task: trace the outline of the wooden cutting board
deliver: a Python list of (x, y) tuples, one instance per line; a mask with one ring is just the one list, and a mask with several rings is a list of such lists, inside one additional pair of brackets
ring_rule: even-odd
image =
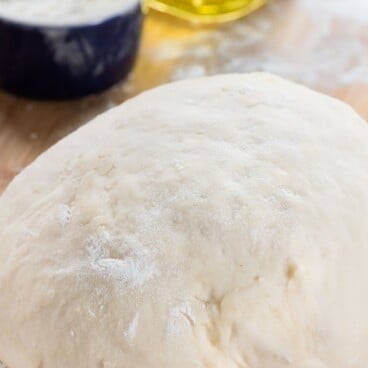
[[(121, 84), (102, 94), (81, 100), (58, 103), (54, 102), (40, 102), (18, 98), (0, 92), (0, 192), (4, 189), (14, 176), (51, 145), (98, 114), (118, 104), (144, 90), (174, 79), (226, 72), (258, 70), (270, 70), (308, 84), (312, 87), (337, 97), (349, 103), (364, 117), (368, 120), (368, 83), (359, 77), (365, 65), (355, 65), (367, 60), (360, 50), (368, 49), (368, 39), (364, 19), (341, 18), (341, 14), (327, 14), (323, 17), (303, 7), (309, 0), (278, 0), (256, 14), (235, 23), (214, 27), (203, 28), (189, 25), (178, 20), (156, 13), (149, 14), (146, 19), (142, 45), (135, 69), (127, 82)], [(350, 43), (356, 45), (349, 50)], [(343, 55), (340, 47), (344, 46)]]

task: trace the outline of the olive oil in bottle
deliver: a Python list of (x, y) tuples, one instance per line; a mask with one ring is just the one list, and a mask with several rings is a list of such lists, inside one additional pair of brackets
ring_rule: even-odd
[(250, 13), (257, 9), (264, 4), (267, 0), (144, 0), (144, 8), (152, 8), (162, 12), (165, 12), (196, 23), (214, 23), (230, 21), (237, 19)]

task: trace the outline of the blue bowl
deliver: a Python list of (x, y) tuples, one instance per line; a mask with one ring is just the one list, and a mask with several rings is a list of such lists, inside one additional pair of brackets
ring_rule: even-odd
[(123, 79), (131, 71), (137, 52), (141, 33), (143, 16), (139, 2), (135, 7), (121, 14), (116, 15), (98, 23), (67, 26), (51, 26), (23, 23), (0, 17), (0, 88), (17, 95), (38, 99), (67, 99), (76, 98), (99, 92), (113, 85)]

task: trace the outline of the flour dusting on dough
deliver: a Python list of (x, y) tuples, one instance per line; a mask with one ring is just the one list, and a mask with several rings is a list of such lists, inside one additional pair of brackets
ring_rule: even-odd
[(177, 335), (183, 327), (183, 325), (187, 327), (194, 325), (196, 319), (192, 308), (189, 302), (185, 302), (181, 304), (174, 307), (169, 311), (169, 315), (167, 328), (167, 332), (168, 336)]
[(132, 288), (141, 286), (157, 274), (152, 251), (142, 245), (138, 240), (133, 237), (126, 236), (125, 238), (113, 237), (108, 230), (102, 230), (96, 234), (89, 236), (85, 243), (85, 247), (88, 256), (87, 260), (89, 268), (101, 274), (109, 279), (119, 282), (128, 288)]
[(60, 227), (64, 228), (68, 225), (70, 224), (72, 217), (72, 211), (71, 209), (68, 205), (64, 204), (63, 204), (58, 207), (57, 216), (57, 220), (60, 226)]
[(136, 335), (139, 322), (139, 313), (137, 312), (129, 325), (128, 329), (125, 333), (124, 331), (124, 335), (130, 343), (133, 339), (134, 339)]
[(115, 259), (109, 258), (101, 259), (96, 262), (99, 270), (105, 275), (114, 280), (119, 281), (123, 283), (128, 287), (133, 287), (142, 286), (145, 282), (149, 280), (154, 276), (155, 272), (155, 268), (153, 264), (144, 259), (130, 257), (125, 259)]

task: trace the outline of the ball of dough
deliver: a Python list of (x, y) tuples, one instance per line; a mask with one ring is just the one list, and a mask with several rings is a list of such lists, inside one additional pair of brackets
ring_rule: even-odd
[(102, 115), (49, 150), (16, 178), (0, 200), (0, 359), (11, 368), (367, 368), (368, 359), (368, 126), (345, 104), (268, 74), (220, 76), (174, 83), (145, 93)]

